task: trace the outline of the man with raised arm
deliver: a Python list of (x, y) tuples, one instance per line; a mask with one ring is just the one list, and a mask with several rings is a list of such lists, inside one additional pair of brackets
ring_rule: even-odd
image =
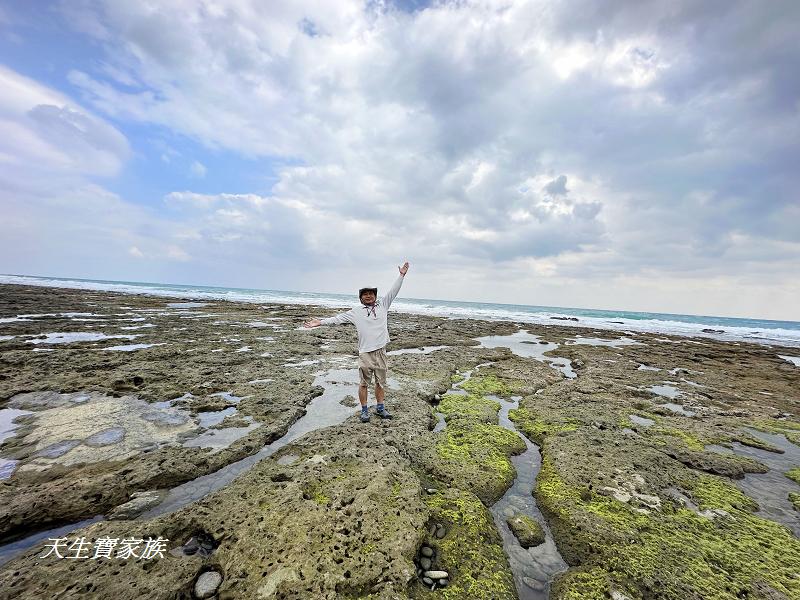
[(370, 419), (367, 402), (368, 396), (368, 387), (375, 376), (375, 395), (377, 403), (376, 414), (383, 419), (392, 419), (384, 404), (387, 368), (387, 357), (385, 347), (389, 343), (388, 322), (388, 309), (398, 293), (410, 264), (406, 261), (402, 267), (398, 267), (400, 274), (387, 294), (378, 299), (377, 288), (360, 288), (359, 293), (360, 305), (333, 317), (322, 319), (315, 318), (304, 323), (304, 327), (311, 328), (323, 325), (334, 325), (344, 323), (355, 324), (358, 334), (359, 366), (360, 379), (359, 396), (361, 407), (361, 421), (368, 423)]

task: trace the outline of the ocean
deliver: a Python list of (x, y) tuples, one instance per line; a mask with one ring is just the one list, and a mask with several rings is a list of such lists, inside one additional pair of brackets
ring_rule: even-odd
[[(453, 301), (399, 297), (392, 304), (392, 311), (457, 318), (471, 318), (541, 324), (590, 327), (620, 332), (643, 332), (685, 336), (708, 337), (729, 341), (746, 341), (758, 343), (800, 347), (800, 322), (691, 315), (507, 304)], [(106, 291), (186, 298), (196, 300), (223, 300), (256, 303), (272, 303), (318, 305), (335, 308), (352, 306), (355, 302), (354, 295), (220, 287), (59, 278), (12, 275), (0, 275), (0, 284), (16, 284)]]

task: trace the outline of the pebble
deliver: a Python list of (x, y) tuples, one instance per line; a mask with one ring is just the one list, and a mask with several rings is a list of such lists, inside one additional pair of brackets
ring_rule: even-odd
[(425, 557), (432, 557), (434, 553), (433, 549), (427, 546), (422, 546), (421, 551), (420, 549), (420, 554)]
[(446, 587), (449, 583), (449, 579), (445, 578), (443, 578), (438, 581), (440, 587)]
[(433, 580), (436, 579), (436, 580), (446, 578), (448, 577), (448, 573), (445, 571), (424, 571), (424, 576), (429, 578)]
[(192, 555), (196, 553), (200, 549), (200, 545), (196, 538), (192, 536), (186, 543), (183, 547), (184, 554), (188, 555)]
[(424, 557), (420, 559), (420, 567), (425, 571), (429, 570), (431, 568), (432, 562), (430, 558), (428, 558)]
[(429, 494), (434, 494), (438, 492), (437, 488), (427, 488), (426, 491)]
[(530, 588), (536, 591), (544, 591), (545, 587), (544, 583), (529, 577), (523, 577), (523, 582)]
[(194, 586), (194, 592), (197, 598), (202, 599), (210, 598), (214, 595), (221, 584), (223, 579), (221, 574), (215, 571), (208, 571), (202, 574), (201, 574)]
[(423, 580), (422, 580), (425, 585), (429, 585), (429, 586), (433, 584), (433, 580), (428, 577), (423, 577)]
[(437, 525), (432, 523), (428, 530), (429, 534), (432, 536), (434, 535), (437, 527)]
[(436, 538), (441, 539), (445, 537), (446, 533), (446, 529), (442, 525), (438, 525), (435, 534)]

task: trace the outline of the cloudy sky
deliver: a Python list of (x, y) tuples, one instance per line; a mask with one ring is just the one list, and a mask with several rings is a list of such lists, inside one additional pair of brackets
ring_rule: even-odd
[(413, 264), (403, 293), (418, 297), (800, 320), (800, 46), (797, 42), (800, 6), (796, 1), (614, 1), (392, 2), (222, 0), (145, 2), (74, 0), (52, 3), (19, 1), (0, 4), (0, 273), (198, 284), (348, 293), (365, 284), (389, 285), (404, 258)]

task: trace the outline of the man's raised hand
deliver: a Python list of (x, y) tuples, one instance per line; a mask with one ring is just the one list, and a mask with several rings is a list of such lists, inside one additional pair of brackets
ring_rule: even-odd
[(308, 328), (312, 328), (317, 327), (321, 325), (321, 321), (317, 318), (314, 318), (307, 321), (303, 324), (303, 327)]
[(409, 268), (409, 264), (407, 260), (403, 265), (402, 267), (398, 267), (399, 271), (402, 276), (405, 276)]

